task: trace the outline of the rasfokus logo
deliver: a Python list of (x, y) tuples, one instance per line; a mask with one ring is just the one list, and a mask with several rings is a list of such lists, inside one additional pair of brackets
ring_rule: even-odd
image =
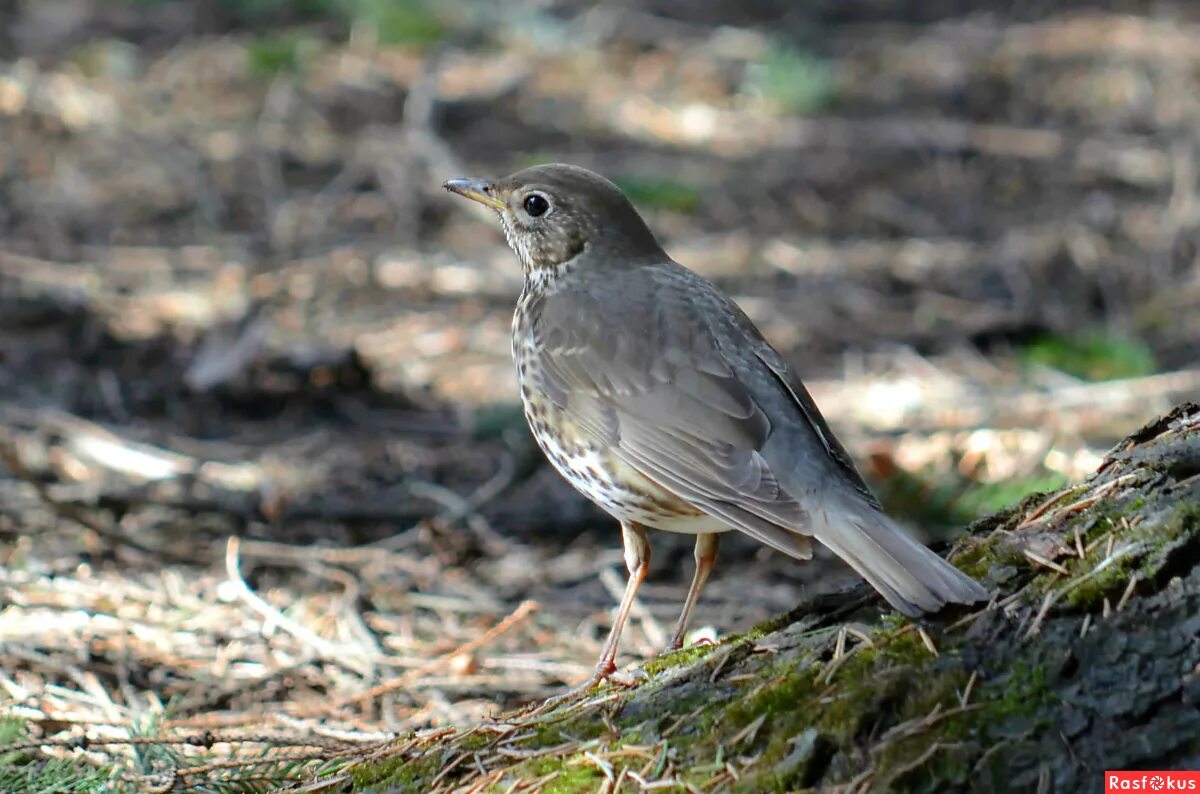
[(1112, 794), (1116, 792), (1200, 792), (1200, 771), (1108, 771), (1104, 772), (1105, 794)]

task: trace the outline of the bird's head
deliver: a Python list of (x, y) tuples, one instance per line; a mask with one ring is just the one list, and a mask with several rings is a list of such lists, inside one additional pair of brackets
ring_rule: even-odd
[(443, 184), (446, 189), (494, 209), (500, 217), (508, 243), (521, 261), (527, 273), (560, 269), (583, 254), (608, 262), (629, 263), (662, 256), (662, 249), (627, 197), (608, 179), (581, 167), (561, 163), (528, 168), (498, 180), (471, 178), (452, 179)]

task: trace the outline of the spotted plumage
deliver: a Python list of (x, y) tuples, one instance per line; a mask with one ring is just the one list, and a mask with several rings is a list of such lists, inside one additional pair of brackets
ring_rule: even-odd
[(950, 602), (968, 603), (987, 597), (983, 588), (912, 539), (887, 518), (789, 364), (766, 341), (742, 311), (712, 284), (670, 259), (621, 190), (601, 176), (574, 166), (554, 165), (528, 168), (502, 180), (451, 180), (445, 187), (495, 209), (507, 240), (523, 265), (525, 278), (513, 321), (513, 354), (527, 421), (546, 457), (571, 484), (620, 522), (630, 580), (597, 668), (596, 681), (612, 672), (619, 634), (649, 564), (648, 528), (696, 535), (696, 571), (671, 645), (679, 647), (694, 603), (714, 562), (720, 533), (737, 530), (800, 560), (811, 557), (811, 538), (825, 544), (863, 576), (898, 610), (912, 616)]
[(527, 283), (514, 314), (512, 328), (512, 348), (525, 416), (536, 442), (553, 466), (572, 486), (620, 522), (632, 522), (660, 529), (688, 534), (728, 531), (727, 527), (623, 462), (604, 444), (591, 438), (582, 428), (572, 428), (570, 414), (551, 400), (545, 399), (544, 373), (540, 363), (542, 359), (533, 322), (538, 313), (536, 304), (554, 292), (552, 284)]

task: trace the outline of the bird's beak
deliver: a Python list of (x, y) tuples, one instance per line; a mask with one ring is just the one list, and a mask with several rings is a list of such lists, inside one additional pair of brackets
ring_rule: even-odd
[(494, 183), (490, 180), (479, 178), (459, 178), (446, 181), (442, 186), (447, 190), (497, 210), (504, 210), (506, 203), (497, 197)]

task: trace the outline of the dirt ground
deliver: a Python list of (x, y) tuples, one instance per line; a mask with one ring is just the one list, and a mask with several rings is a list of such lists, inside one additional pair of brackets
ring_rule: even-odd
[[(1200, 389), (1200, 13), (1186, 3), (970, 3), (478, 2), (0, 2), (0, 708), (34, 738), (61, 739), (77, 759), (120, 764), (130, 786), (149, 785), (167, 768), (195, 765), (186, 751), (78, 750), (77, 740), (209, 731), (368, 740), (405, 730), (455, 725), (548, 695), (589, 673), (624, 578), (616, 527), (545, 467), (517, 409), (507, 330), (522, 276), (493, 219), (443, 193), (440, 183), (451, 176), (500, 175), (535, 162), (571, 161), (608, 174), (629, 192), (674, 257), (723, 285), (808, 378), (815, 398), (891, 508), (936, 540), (988, 509), (1091, 472), (1107, 445)], [(709, 637), (741, 630), (849, 580), (828, 558), (805, 567), (735, 538), (728, 543), (694, 622)], [(691, 577), (688, 539), (656, 536), (654, 567), (622, 649), (629, 664), (660, 649)]]

